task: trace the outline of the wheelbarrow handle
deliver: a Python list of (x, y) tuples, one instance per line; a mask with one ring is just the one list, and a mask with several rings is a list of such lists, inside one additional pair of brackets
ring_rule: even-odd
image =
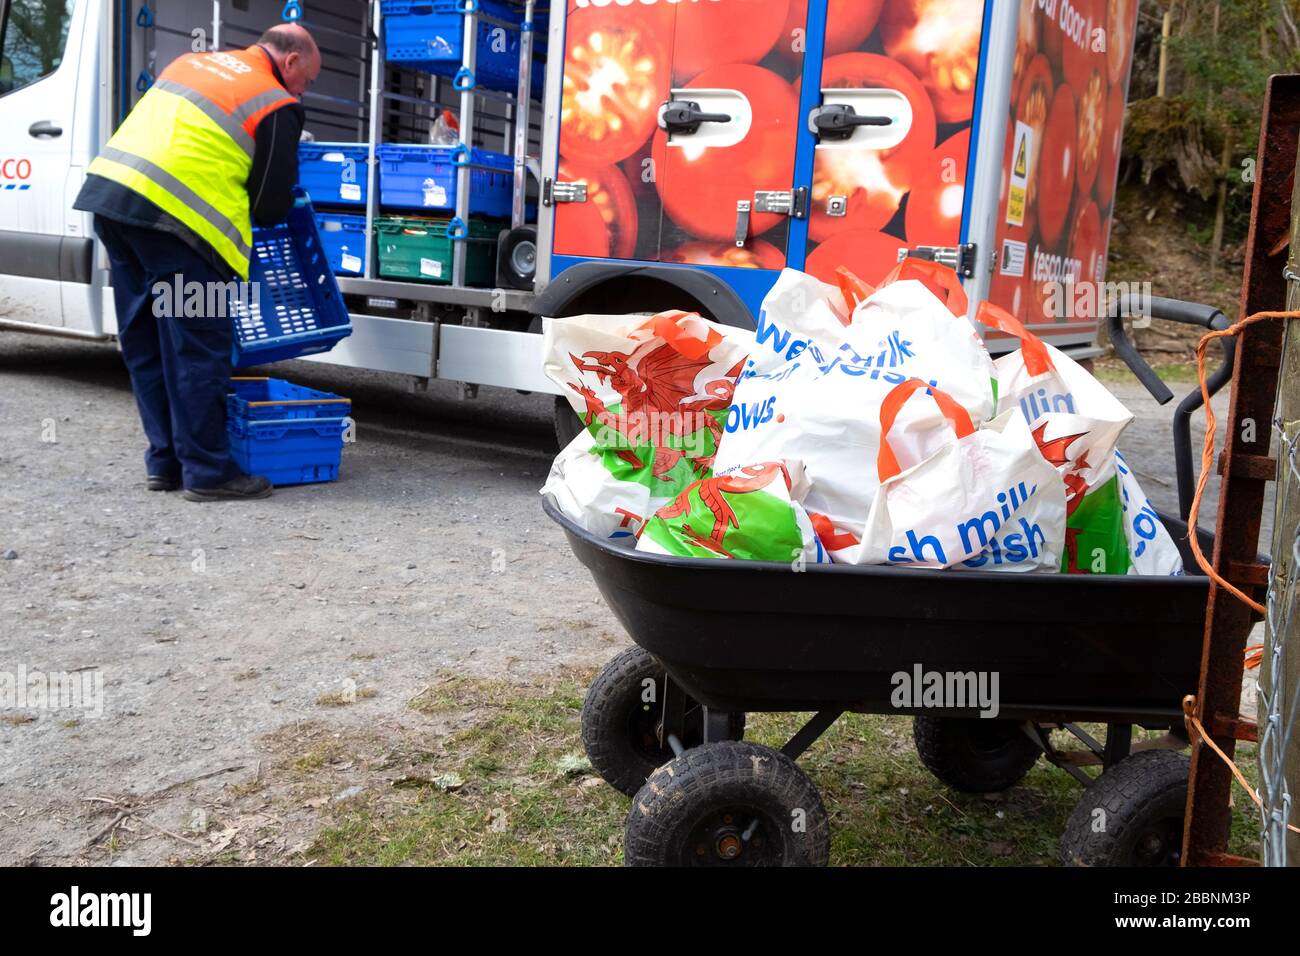
[[(1123, 324), (1124, 315), (1136, 315), (1200, 327), (1210, 331), (1223, 331), (1232, 325), (1221, 311), (1207, 305), (1160, 297), (1151, 297), (1148, 302), (1126, 294), (1112, 302), (1107, 319), (1108, 330), (1115, 350), (1160, 405), (1165, 405), (1174, 398), (1173, 393), (1141, 356), (1128, 337)], [(1198, 382), (1197, 387), (1182, 400), (1175, 413), (1172, 424), (1180, 516), (1185, 521), (1189, 516), (1195, 485), (1190, 423), (1192, 414), (1205, 405)], [(1232, 379), (1235, 363), (1236, 342), (1234, 338), (1223, 338), (1224, 362), (1207, 380), (1207, 392), (1213, 397)]]

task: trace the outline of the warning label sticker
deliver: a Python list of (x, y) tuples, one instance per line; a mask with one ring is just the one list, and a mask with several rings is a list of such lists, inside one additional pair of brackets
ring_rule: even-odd
[(1030, 158), (1033, 154), (1033, 128), (1026, 124), (1017, 120), (1016, 127), (1012, 166), (1010, 173), (1006, 219), (1008, 224), (1019, 227), (1024, 227), (1026, 212)]
[(1025, 275), (1025, 271), (1027, 256), (1027, 245), (1023, 242), (1008, 239), (1004, 239), (999, 264), (999, 270), (1002, 275), (1021, 278)]

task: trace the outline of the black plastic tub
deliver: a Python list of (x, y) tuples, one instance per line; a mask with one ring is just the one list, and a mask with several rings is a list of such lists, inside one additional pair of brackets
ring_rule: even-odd
[[(1181, 700), (1197, 688), (1208, 588), (1188, 550), (1186, 524), (1161, 515), (1184, 555), (1187, 577), (1039, 575), (914, 570), (884, 567), (812, 566), (799, 573), (784, 564), (667, 557), (622, 549), (579, 528), (546, 496), (543, 508), (564, 530), (574, 552), (634, 641), (659, 659), (679, 685), (704, 706), (730, 712), (842, 710), (869, 713), (945, 713), (893, 702), (897, 674), (974, 672), (997, 675), (1001, 718), (1059, 722), (1088, 720), (1165, 726), (1181, 724)], [(1212, 546), (1211, 535), (1200, 535), (1204, 549)]]

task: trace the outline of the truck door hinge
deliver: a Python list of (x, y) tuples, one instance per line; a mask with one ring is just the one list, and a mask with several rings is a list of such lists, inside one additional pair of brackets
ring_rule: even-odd
[(754, 212), (782, 215), (798, 219), (806, 218), (808, 209), (808, 187), (800, 187), (792, 191), (761, 191), (754, 193)]
[(910, 250), (905, 248), (899, 249), (899, 262), (909, 257), (933, 261), (953, 269), (964, 278), (973, 278), (975, 274), (978, 249), (977, 244), (969, 243), (954, 247), (919, 246)]
[(588, 187), (587, 183), (576, 183), (558, 182), (548, 176), (543, 183), (543, 205), (550, 206), (562, 203), (583, 203), (587, 201)]

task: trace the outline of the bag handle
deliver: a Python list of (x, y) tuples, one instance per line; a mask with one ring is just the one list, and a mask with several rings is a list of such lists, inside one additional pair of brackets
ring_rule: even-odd
[[(674, 310), (660, 313), (652, 317), (643, 328), (649, 328), (655, 336), (661, 338), (686, 359), (696, 361), (704, 358), (723, 341), (722, 335), (707, 324), (698, 313)], [(697, 329), (705, 332), (703, 339), (696, 333)]]
[(1037, 336), (1029, 331), (1022, 323), (1003, 308), (986, 301), (979, 305), (976, 316), (977, 321), (989, 327), (1013, 336), (1020, 341), (1022, 356), (1026, 371), (1029, 375), (1035, 377), (1055, 370), (1055, 365), (1045, 343)]
[(861, 540), (849, 531), (839, 531), (835, 526), (829, 516), (814, 512), (808, 512), (810, 522), (819, 540), (828, 551), (838, 551), (857, 546), (861, 544)]
[(969, 309), (969, 300), (955, 270), (932, 261), (909, 257), (898, 263), (881, 284), (881, 288), (898, 281), (917, 280), (923, 284), (944, 303), (955, 316), (965, 318)]
[(886, 397), (882, 404), (880, 416), (881, 438), (877, 464), (879, 482), (883, 483), (901, 473), (902, 469), (889, 442), (889, 435), (902, 408), (914, 393), (923, 389), (932, 397), (947, 421), (951, 424), (958, 440), (975, 433), (976, 429), (968, 412), (948, 394), (920, 379), (912, 378), (895, 387)]
[(874, 293), (875, 289), (843, 265), (836, 268), (836, 281), (844, 298), (847, 309), (847, 316), (843, 321), (846, 326), (850, 323), (853, 314), (857, 307)]

